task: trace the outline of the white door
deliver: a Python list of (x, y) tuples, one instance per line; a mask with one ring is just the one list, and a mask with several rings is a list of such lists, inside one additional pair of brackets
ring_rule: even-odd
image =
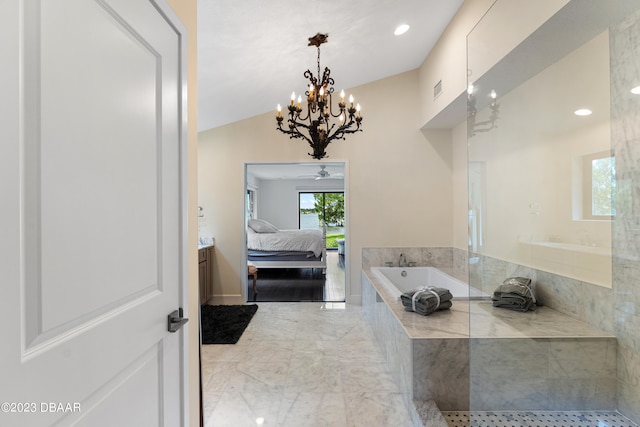
[(184, 156), (184, 101), (183, 28), (165, 3), (158, 5), (152, 0), (1, 0), (0, 5), (0, 313), (2, 330), (0, 349), (0, 426), (180, 426), (186, 424), (185, 369), (186, 327), (172, 334), (167, 329), (167, 314), (186, 304), (184, 257), (185, 249)]

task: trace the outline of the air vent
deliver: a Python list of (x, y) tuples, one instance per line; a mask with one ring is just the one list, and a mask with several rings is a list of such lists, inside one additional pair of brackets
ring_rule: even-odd
[(442, 90), (442, 80), (439, 80), (435, 85), (433, 89), (433, 98), (435, 99), (441, 94)]

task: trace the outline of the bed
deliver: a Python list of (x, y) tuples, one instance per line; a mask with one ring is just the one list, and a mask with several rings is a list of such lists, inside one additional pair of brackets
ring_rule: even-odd
[(257, 268), (321, 268), (326, 274), (326, 228), (319, 230), (306, 229), (302, 230), (281, 230), (265, 220), (253, 219), (248, 222), (247, 237), (248, 261)]

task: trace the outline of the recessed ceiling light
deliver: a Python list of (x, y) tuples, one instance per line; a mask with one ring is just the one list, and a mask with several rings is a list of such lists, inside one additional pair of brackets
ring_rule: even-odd
[(640, 86), (637, 86), (633, 88), (631, 90), (632, 95), (633, 94), (640, 95)]
[(592, 114), (592, 112), (590, 109), (582, 108), (575, 111), (574, 112), (575, 115), (580, 116), (588, 116)]
[(394, 34), (395, 36), (401, 35), (405, 33), (409, 30), (410, 26), (407, 24), (401, 24), (395, 29)]

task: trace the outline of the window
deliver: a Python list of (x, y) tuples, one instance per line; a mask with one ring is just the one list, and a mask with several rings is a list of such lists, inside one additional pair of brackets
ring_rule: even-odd
[(615, 158), (610, 151), (605, 151), (589, 155), (583, 156), (583, 163), (582, 167), (583, 175), (583, 195), (582, 193), (583, 205), (582, 212), (583, 219), (602, 220), (611, 220), (615, 215)]
[(245, 202), (246, 210), (246, 220), (249, 221), (250, 219), (254, 219), (256, 218), (255, 207), (255, 191), (251, 189), (247, 189), (246, 192), (246, 204)]
[(344, 206), (344, 192), (299, 192), (299, 229), (321, 229), (322, 221), (326, 225), (327, 235), (327, 248), (337, 248), (336, 239), (344, 239), (344, 223), (345, 219)]

